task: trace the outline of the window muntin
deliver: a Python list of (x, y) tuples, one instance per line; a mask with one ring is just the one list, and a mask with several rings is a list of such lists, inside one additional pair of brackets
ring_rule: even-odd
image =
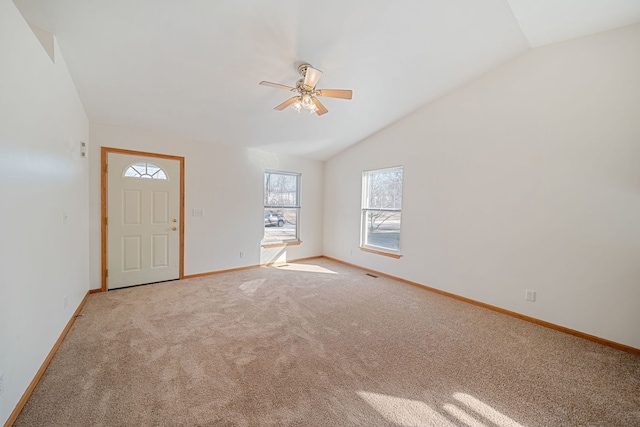
[(159, 166), (155, 164), (146, 162), (140, 162), (130, 165), (124, 172), (122, 177), (149, 179), (168, 180), (168, 177), (165, 171)]
[(300, 173), (266, 171), (264, 175), (264, 230), (263, 243), (285, 243), (299, 240), (300, 187)]
[(400, 242), (402, 199), (403, 167), (394, 167), (363, 172), (361, 232), (361, 247), (396, 253), (400, 252)]

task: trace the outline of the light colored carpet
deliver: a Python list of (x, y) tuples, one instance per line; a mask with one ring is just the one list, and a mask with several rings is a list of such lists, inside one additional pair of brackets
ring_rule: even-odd
[(635, 356), (382, 277), (372, 279), (364, 271), (323, 259), (286, 266), (261, 268), (113, 291), (91, 296), (17, 421), (15, 426), (488, 426), (640, 426), (640, 358)]

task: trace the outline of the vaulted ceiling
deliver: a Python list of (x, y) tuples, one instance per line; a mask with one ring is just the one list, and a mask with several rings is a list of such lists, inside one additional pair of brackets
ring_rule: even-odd
[[(176, 133), (195, 140), (258, 148), (323, 160), (387, 126), (433, 100), (534, 47), (640, 22), (640, 0), (335, 0), (219, 0), (13, 0), (31, 25), (54, 33), (90, 120)], [(290, 110), (276, 111), (272, 108), (291, 96), (289, 92), (257, 85), (263, 80), (294, 86), (298, 77), (297, 66), (305, 61), (324, 72), (318, 88), (353, 89), (353, 100), (321, 98), (329, 113), (320, 117)]]

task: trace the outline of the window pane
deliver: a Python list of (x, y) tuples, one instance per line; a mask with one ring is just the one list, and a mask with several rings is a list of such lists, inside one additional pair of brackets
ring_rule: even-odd
[(364, 245), (369, 246), (374, 246), (395, 251), (399, 251), (400, 245), (400, 235), (401, 213), (397, 212), (374, 210), (363, 210), (364, 233)]
[(264, 213), (264, 243), (274, 243), (284, 241), (297, 240), (297, 229), (298, 209), (271, 209), (265, 208)]
[(136, 163), (128, 167), (122, 176), (126, 177), (149, 179), (153, 179), (168, 180), (167, 176), (164, 170), (158, 166), (154, 164), (150, 163), (140, 162), (141, 163)]
[(296, 241), (299, 239), (298, 232), (298, 220), (300, 211), (299, 198), (299, 186), (300, 174), (285, 172), (265, 172), (264, 179), (264, 232), (263, 243), (274, 243), (292, 241)]
[(267, 172), (265, 175), (265, 190), (264, 192), (265, 198), (264, 202), (265, 206), (277, 206), (298, 207), (298, 175), (294, 174), (284, 174)]
[(365, 199), (365, 208), (392, 209), (401, 209), (402, 205), (402, 176), (403, 172), (401, 168), (396, 168), (366, 172), (367, 176), (367, 196)]
[(389, 168), (363, 172), (363, 196), (361, 245), (392, 251), (399, 252), (400, 245), (403, 167)]

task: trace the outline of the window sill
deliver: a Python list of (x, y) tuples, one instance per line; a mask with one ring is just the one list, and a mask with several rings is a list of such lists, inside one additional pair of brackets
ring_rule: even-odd
[(398, 259), (403, 256), (402, 255), (398, 253), (388, 252), (382, 250), (378, 250), (367, 247), (360, 246), (360, 250), (371, 253), (375, 254), (389, 257), (397, 259)]
[(285, 247), (288, 246), (296, 246), (301, 244), (303, 242), (299, 241), (290, 241), (288, 242), (267, 243), (260, 245), (264, 248)]

